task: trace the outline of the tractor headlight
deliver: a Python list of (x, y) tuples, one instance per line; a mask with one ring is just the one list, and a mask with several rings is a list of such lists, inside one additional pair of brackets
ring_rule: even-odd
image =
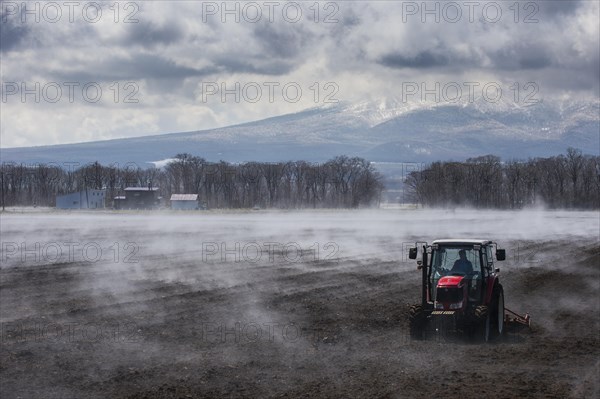
[(436, 301), (435, 304), (435, 309), (438, 310), (443, 310), (444, 308), (442, 303)]
[(459, 302), (450, 304), (449, 307), (451, 309), (461, 309), (463, 304), (463, 301), (461, 301)]

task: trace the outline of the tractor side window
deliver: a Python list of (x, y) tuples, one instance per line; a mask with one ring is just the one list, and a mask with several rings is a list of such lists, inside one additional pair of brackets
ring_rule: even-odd
[(445, 268), (448, 257), (447, 251), (443, 248), (439, 249), (433, 250), (432, 257), (432, 268), (430, 278), (432, 290), (430, 293), (430, 297), (434, 302), (436, 300), (437, 288), (437, 284), (440, 278), (446, 274)]
[(480, 273), (481, 273), (481, 267), (479, 255), (479, 251), (472, 250), (468, 250), (470, 251), (467, 251), (467, 256), (468, 260), (472, 263), (473, 272)]
[[(473, 265), (473, 273), (469, 282), (469, 301), (478, 301), (481, 295), (482, 289), (482, 279), (483, 281), (482, 266), (479, 257), (480, 251), (472, 251), (473, 257), (472, 263)], [(486, 264), (486, 254), (485, 250), (481, 251), (482, 259), (483, 264)]]
[(493, 256), (491, 244), (486, 247), (487, 251), (487, 264), (484, 266), (490, 266), (490, 269), (493, 265)]

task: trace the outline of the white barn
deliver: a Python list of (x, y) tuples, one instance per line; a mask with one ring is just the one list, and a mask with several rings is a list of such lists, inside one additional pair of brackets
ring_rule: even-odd
[(170, 201), (171, 205), (171, 209), (178, 210), (195, 210), (199, 209), (198, 200), (198, 194), (172, 194)]
[(63, 209), (100, 209), (105, 207), (105, 190), (87, 189), (82, 191), (59, 196), (56, 197), (56, 208)]

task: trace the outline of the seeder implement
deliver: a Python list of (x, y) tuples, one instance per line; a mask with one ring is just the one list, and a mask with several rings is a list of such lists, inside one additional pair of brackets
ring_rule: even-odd
[(530, 317), (527, 313), (523, 316), (509, 309), (505, 308), (504, 323), (511, 325), (516, 325), (525, 326), (529, 328), (531, 327)]

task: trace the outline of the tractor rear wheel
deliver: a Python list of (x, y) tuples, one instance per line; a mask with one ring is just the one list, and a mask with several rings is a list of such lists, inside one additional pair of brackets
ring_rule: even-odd
[(409, 321), (410, 337), (413, 339), (423, 339), (423, 333), (426, 315), (423, 309), (422, 305), (412, 305), (409, 311)]
[(478, 334), (482, 341), (487, 342), (501, 338), (504, 332), (504, 300), (503, 289), (500, 284), (496, 284), (493, 289), (491, 301), (489, 306), (482, 305), (477, 307), (475, 310), (475, 314), (479, 333)]
[(499, 284), (494, 287), (493, 296), (493, 306), (492, 329), (493, 337), (497, 339), (503, 336), (504, 332), (504, 299), (503, 290), (502, 286)]

